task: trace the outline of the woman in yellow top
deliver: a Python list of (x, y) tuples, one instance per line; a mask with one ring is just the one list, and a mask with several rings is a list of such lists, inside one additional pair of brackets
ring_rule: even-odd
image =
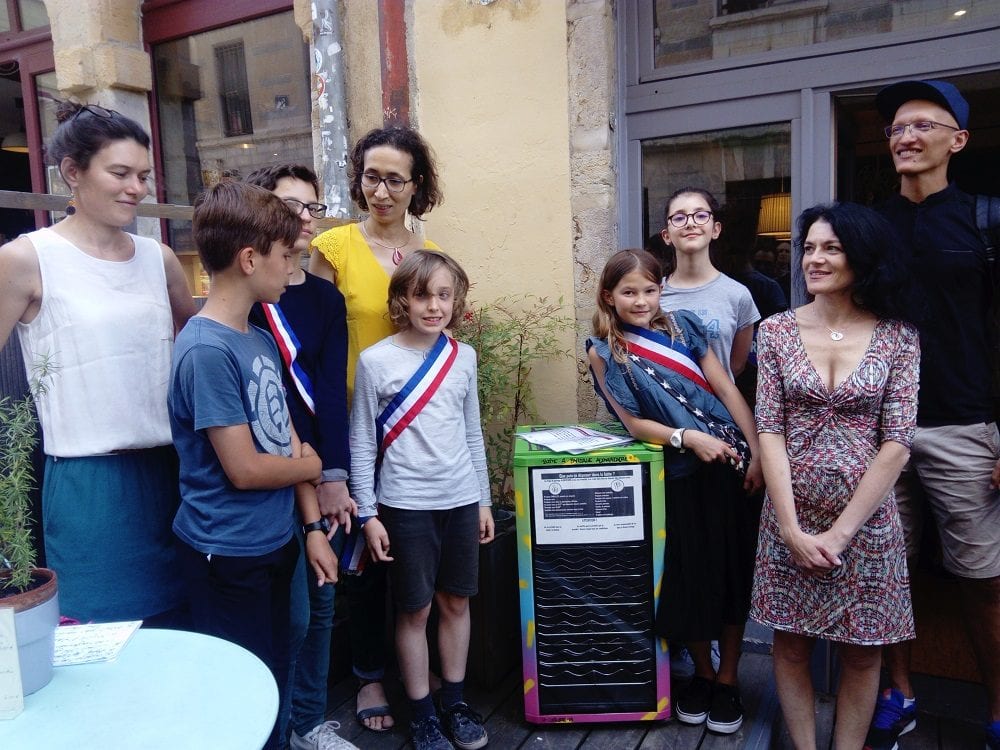
[[(416, 131), (403, 127), (374, 129), (354, 145), (350, 158), (351, 197), (369, 217), (358, 223), (337, 227), (320, 234), (312, 243), (316, 251), (311, 255), (309, 271), (336, 284), (346, 300), (348, 338), (347, 383), (348, 400), (352, 397), (356, 364), (361, 351), (395, 332), (388, 314), (388, 290), (391, 274), (407, 253), (418, 248), (439, 249), (434, 243), (421, 241), (406, 225), (407, 212), (418, 220), (443, 200), (431, 149)], [(360, 681), (356, 701), (356, 719), (365, 728), (376, 732), (388, 730), (394, 725), (382, 683), (385, 665), (384, 635), (386, 567), (379, 564), (368, 564), (360, 576), (345, 576), (344, 583), (350, 607), (349, 625), (354, 672)]]
[(352, 396), (356, 363), (360, 352), (394, 332), (387, 310), (389, 280), (395, 268), (409, 251), (416, 249), (439, 249), (434, 243), (421, 241), (406, 225), (407, 212), (418, 220), (443, 200), (431, 149), (417, 132), (404, 126), (372, 130), (354, 145), (350, 158), (351, 197), (369, 216), (359, 223), (336, 227), (321, 234), (314, 241), (309, 271), (335, 283), (345, 298), (347, 310), (348, 346), (348, 399)]

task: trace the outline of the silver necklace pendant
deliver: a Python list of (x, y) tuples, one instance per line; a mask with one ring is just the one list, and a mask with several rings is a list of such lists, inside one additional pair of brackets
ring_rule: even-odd
[(830, 332), (830, 336), (831, 340), (835, 341), (839, 341), (844, 338), (844, 334), (841, 332), (833, 330), (828, 328)]

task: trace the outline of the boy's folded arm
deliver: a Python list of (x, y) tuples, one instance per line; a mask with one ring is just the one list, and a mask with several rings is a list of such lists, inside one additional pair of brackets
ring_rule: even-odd
[(257, 451), (248, 425), (244, 424), (207, 428), (206, 433), (230, 482), (239, 490), (276, 489), (290, 486), (303, 481), (312, 481), (318, 478), (322, 470), (321, 461), (315, 454), (299, 458), (279, 456)]

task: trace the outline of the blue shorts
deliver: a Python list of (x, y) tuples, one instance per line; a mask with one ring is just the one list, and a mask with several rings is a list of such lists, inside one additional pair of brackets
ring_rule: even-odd
[(395, 605), (399, 610), (409, 612), (419, 611), (430, 604), (436, 590), (463, 597), (473, 597), (478, 590), (479, 531), (479, 505), (475, 503), (446, 510), (408, 510), (379, 505), (379, 518), (389, 535), (390, 553), (394, 560), (389, 567), (391, 589)]

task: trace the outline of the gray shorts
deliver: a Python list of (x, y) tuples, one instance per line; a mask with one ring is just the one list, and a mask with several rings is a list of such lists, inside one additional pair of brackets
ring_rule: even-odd
[(926, 498), (936, 521), (941, 541), (944, 568), (956, 576), (972, 579), (985, 579), (1000, 575), (1000, 491), (990, 488), (991, 473), (1000, 454), (1000, 437), (996, 423), (915, 428), (909, 461), (896, 484), (895, 492), (907, 544), (907, 556), (911, 562), (916, 559), (922, 532), (922, 503)]
[(457, 596), (472, 597), (478, 592), (479, 531), (479, 505), (474, 503), (447, 510), (408, 510), (379, 505), (379, 519), (385, 527), (390, 541), (390, 554), (395, 560), (389, 565), (390, 585), (395, 605), (399, 610), (410, 612), (418, 611), (430, 604), (436, 590)]

